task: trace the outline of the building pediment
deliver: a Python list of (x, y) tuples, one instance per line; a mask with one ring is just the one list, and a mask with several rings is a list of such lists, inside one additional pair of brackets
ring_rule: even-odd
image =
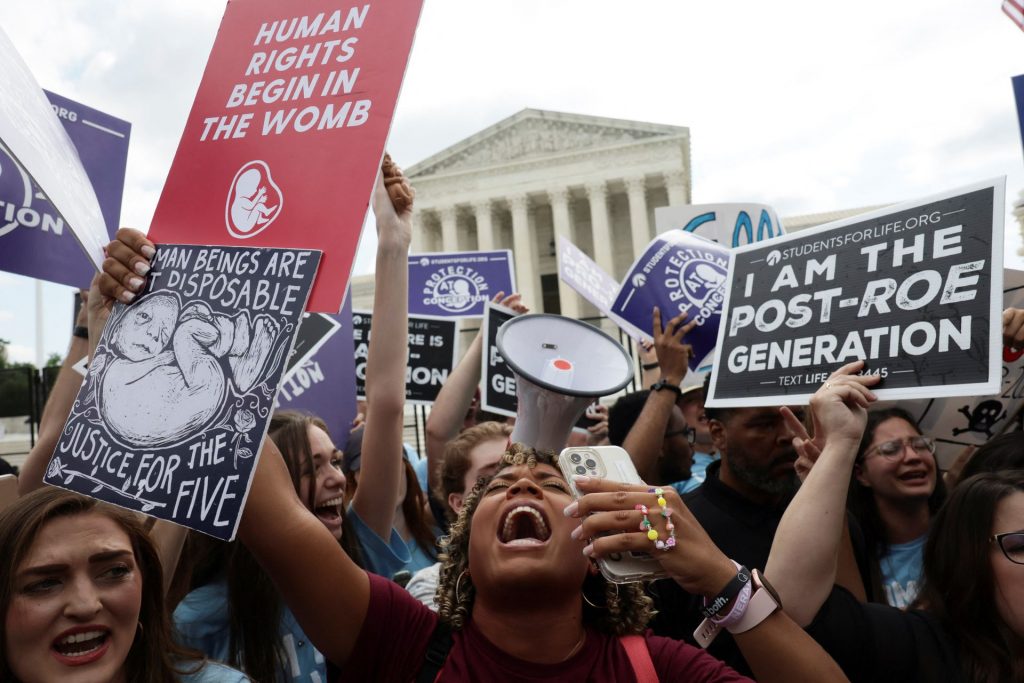
[(412, 178), (460, 172), (605, 147), (612, 147), (659, 137), (686, 136), (688, 128), (616, 119), (526, 109), (430, 157), (408, 169), (407, 173)]

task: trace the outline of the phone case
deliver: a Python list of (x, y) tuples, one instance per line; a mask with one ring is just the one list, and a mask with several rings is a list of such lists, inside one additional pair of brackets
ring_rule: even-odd
[[(580, 494), (572, 480), (572, 476), (576, 474), (599, 478), (605, 478), (631, 484), (645, 484), (638, 474), (628, 453), (622, 448), (615, 446), (565, 448), (560, 454), (558, 459), (559, 467), (571, 488), (574, 498), (579, 498)], [(603, 575), (608, 581), (616, 583), (626, 583), (667, 577), (657, 560), (647, 553), (628, 552), (621, 554), (617, 553), (598, 560), (598, 565)]]

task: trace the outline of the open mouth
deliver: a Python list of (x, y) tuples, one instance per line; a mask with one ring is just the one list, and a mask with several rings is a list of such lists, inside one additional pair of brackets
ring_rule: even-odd
[(510, 509), (505, 513), (499, 525), (498, 534), (499, 541), (503, 544), (512, 546), (531, 545), (539, 545), (547, 542), (551, 535), (551, 531), (544, 513), (531, 505), (521, 504)]
[(92, 629), (58, 637), (51, 645), (60, 660), (69, 665), (85, 664), (94, 661), (104, 654), (109, 644), (111, 632), (106, 629)]
[(898, 476), (898, 478), (902, 481), (910, 483), (925, 482), (928, 478), (928, 472), (923, 470), (917, 470), (915, 471), (907, 472)]
[(335, 524), (341, 522), (341, 513), (343, 502), (343, 496), (336, 496), (317, 505), (314, 510), (314, 514), (320, 519), (326, 523), (330, 523)]

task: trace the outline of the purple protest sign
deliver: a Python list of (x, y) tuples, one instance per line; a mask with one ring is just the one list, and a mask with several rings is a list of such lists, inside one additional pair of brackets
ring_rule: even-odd
[(409, 258), (409, 315), (423, 315), (454, 318), (482, 317), (486, 303), (499, 292), (509, 294), (515, 291), (514, 266), (511, 252), (507, 250), (490, 251), (410, 254)]
[(630, 269), (617, 295), (611, 311), (641, 330), (650, 329), (653, 307), (660, 307), (663, 323), (685, 311), (690, 321), (697, 320), (697, 325), (685, 339), (695, 351), (689, 366), (695, 370), (709, 363), (709, 357), (715, 347), (728, 278), (729, 249), (681, 229), (657, 235)]
[[(4, 150), (0, 147), (0, 270), (80, 288), (87, 288), (96, 270), (64, 220), (30, 177)], [(46, 92), (53, 109), (75, 146), (99, 202), (108, 235), (111, 239), (118, 229), (131, 124), (55, 94)]]
[(339, 325), (316, 350), (312, 355), (297, 364), (281, 383), (277, 399), (279, 408), (299, 410), (311, 413), (323, 419), (327, 425), (329, 433), (336, 446), (342, 450), (346, 447), (352, 422), (357, 412), (355, 366), (352, 350), (352, 318), (351, 297), (347, 295), (341, 312), (336, 315), (311, 314), (311, 316), (321, 316)]

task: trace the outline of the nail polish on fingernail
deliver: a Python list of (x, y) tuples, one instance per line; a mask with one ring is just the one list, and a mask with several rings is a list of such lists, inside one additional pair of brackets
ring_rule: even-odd
[(592, 556), (594, 551), (593, 544), (591, 543), (584, 547), (583, 551), (582, 551), (585, 556), (590, 557)]
[(571, 531), (571, 536), (574, 540), (578, 540), (582, 537), (583, 533), (582, 529), (582, 525), (575, 528)]
[(135, 294), (131, 292), (126, 290), (121, 294), (120, 298), (122, 302), (126, 303), (130, 303), (135, 298)]
[(572, 475), (572, 480), (576, 483), (588, 483), (592, 480), (589, 476), (583, 475), (578, 475)]
[(140, 249), (141, 253), (148, 258), (152, 258), (156, 253), (155, 249), (151, 246), (147, 245), (143, 245)]
[(137, 291), (144, 285), (144, 281), (140, 278), (134, 277), (129, 279), (129, 287), (133, 290)]
[(578, 501), (574, 501), (568, 505), (564, 508), (563, 512), (566, 517), (573, 517), (577, 515), (579, 506)]
[(140, 261), (135, 264), (134, 268), (135, 272), (144, 277), (151, 269), (149, 265), (144, 262)]

